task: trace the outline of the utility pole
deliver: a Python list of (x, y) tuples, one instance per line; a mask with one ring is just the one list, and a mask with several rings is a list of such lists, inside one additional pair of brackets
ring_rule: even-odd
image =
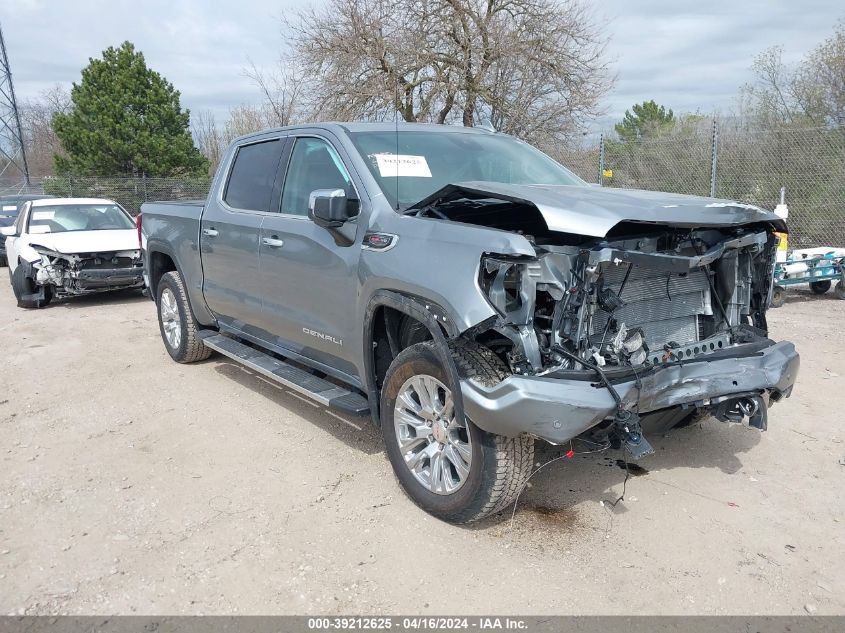
[(1, 25), (0, 28), (0, 178), (14, 176), (22, 177), (26, 187), (30, 187), (30, 180), (19, 113), (16, 101), (11, 71)]

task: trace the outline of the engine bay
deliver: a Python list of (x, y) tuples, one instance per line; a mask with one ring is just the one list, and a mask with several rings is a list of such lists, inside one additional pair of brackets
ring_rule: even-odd
[(738, 344), (766, 339), (766, 310), (770, 297), (776, 238), (767, 226), (696, 229), (662, 228), (628, 224), (625, 236), (577, 244), (544, 243), (531, 237), (537, 258), (492, 255), (482, 258), (479, 283), (499, 316), (475, 329), (477, 337), (506, 360), (514, 374), (539, 375), (588, 367), (640, 369), (714, 353)]

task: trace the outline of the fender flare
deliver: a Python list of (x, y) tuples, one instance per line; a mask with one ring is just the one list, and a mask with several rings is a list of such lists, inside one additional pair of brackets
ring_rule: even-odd
[(184, 278), (179, 261), (175, 253), (167, 243), (160, 240), (152, 240), (148, 239), (144, 253), (144, 271), (147, 275), (150, 281), (150, 295), (155, 302), (155, 296), (157, 291), (156, 284), (151, 275), (150, 264), (151, 256), (156, 253), (160, 253), (169, 257), (173, 263), (177, 271)]
[(365, 311), (364, 320), (363, 354), (365, 371), (364, 382), (374, 424), (380, 427), (380, 394), (376, 384), (372, 344), (375, 325), (374, 314), (379, 307), (389, 307), (410, 316), (423, 324), (430, 332), (434, 341), (437, 354), (448, 376), (453, 396), (456, 415), (463, 419), (464, 411), (459, 376), (456, 365), (452, 357), (444, 330), (450, 339), (460, 335), (451, 319), (446, 318), (447, 312), (439, 305), (426, 299), (389, 290), (378, 290), (372, 295)]

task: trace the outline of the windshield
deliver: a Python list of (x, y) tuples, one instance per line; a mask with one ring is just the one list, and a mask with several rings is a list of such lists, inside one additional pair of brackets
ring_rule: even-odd
[(126, 212), (118, 206), (113, 204), (81, 204), (73, 205), (38, 206), (33, 208), (30, 213), (28, 228), (28, 233), (57, 233), (81, 231), (115, 230), (134, 229), (134, 223)]
[(401, 131), (397, 134), (393, 131), (350, 133), (351, 138), (391, 205), (396, 207), (398, 186), (399, 207), (404, 209), (420, 201), (448, 184), (470, 181), (486, 181), (515, 184), (585, 185), (584, 181), (535, 148), (512, 137), (501, 135), (458, 132)]

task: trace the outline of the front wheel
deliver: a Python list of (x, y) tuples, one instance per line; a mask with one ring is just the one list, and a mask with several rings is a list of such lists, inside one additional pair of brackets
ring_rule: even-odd
[(786, 290), (784, 286), (775, 285), (772, 292), (771, 307), (774, 308), (779, 308), (783, 306), (785, 302), (785, 298)]
[[(434, 516), (453, 523), (466, 523), (481, 519), (504, 508), (516, 498), (530, 475), (533, 458), (533, 439), (526, 437), (509, 438), (485, 432), (468, 420), (457, 418), (447, 375), (437, 355), (433, 342), (417, 343), (402, 351), (393, 361), (388, 371), (382, 392), (382, 431), (389, 460), (403, 489), (416, 504)], [(452, 353), (459, 370), (464, 377), (495, 385), (508, 375), (502, 362), (486, 348), (470, 342), (452, 343)]]
[(206, 347), (198, 335), (198, 325), (193, 316), (182, 279), (178, 272), (172, 270), (161, 277), (157, 289), (157, 304), (161, 336), (168, 352), (175, 362), (188, 363), (207, 359), (213, 351)]
[(834, 289), (835, 296), (839, 299), (845, 300), (845, 281), (838, 281)]
[(811, 281), (809, 285), (811, 290), (814, 294), (821, 295), (826, 293), (830, 289), (832, 284), (831, 280), (821, 280), (823, 281), (812, 282)]
[(30, 275), (32, 272), (32, 267), (29, 263), (19, 262), (13, 273), (10, 268), (10, 280), (17, 303), (18, 307), (29, 309), (36, 309), (45, 307), (52, 301), (52, 289), (48, 286), (39, 287), (35, 282)]

